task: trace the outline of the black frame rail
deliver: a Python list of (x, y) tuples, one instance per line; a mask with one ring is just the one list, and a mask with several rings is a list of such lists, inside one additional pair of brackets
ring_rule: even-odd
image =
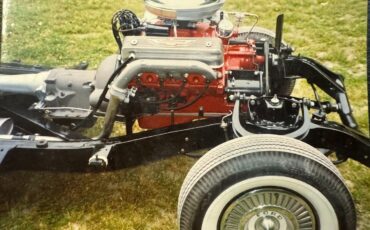
[[(126, 136), (109, 139), (105, 141), (63, 141), (57, 142), (53, 141), (17, 140), (0, 140), (0, 158), (1, 162), (0, 167), (1, 170), (50, 170), (73, 171), (85, 171), (88, 167), (89, 159), (96, 153), (103, 148), (109, 146), (108, 160), (110, 169), (117, 169), (131, 167), (174, 156), (181, 155), (198, 150), (211, 148), (225, 142), (225, 130), (220, 127), (221, 122), (221, 118), (213, 118), (211, 119), (201, 120), (186, 124), (177, 125), (165, 128), (147, 131)], [(343, 160), (350, 158), (360, 162), (370, 168), (370, 143), (368, 138), (362, 134), (345, 126), (332, 122), (320, 123), (310, 122), (308, 133), (303, 141), (317, 148), (324, 148), (336, 151), (338, 156)], [(233, 133), (229, 129), (227, 133)]]

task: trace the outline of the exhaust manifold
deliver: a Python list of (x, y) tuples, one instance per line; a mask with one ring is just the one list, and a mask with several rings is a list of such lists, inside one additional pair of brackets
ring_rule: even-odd
[(121, 102), (125, 102), (128, 103), (130, 95), (130, 89), (127, 88), (130, 81), (141, 73), (148, 72), (155, 73), (161, 76), (170, 76), (176, 78), (181, 78), (187, 74), (193, 73), (194, 74), (202, 74), (208, 81), (217, 80), (217, 72), (208, 65), (200, 61), (188, 60), (163, 60), (143, 59), (132, 61), (121, 73), (120, 73), (110, 86), (110, 98), (104, 119), (103, 131), (95, 139), (108, 138), (111, 133), (115, 119), (117, 113)]

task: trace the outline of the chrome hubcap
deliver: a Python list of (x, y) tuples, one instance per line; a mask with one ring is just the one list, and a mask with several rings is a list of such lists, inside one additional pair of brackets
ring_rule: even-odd
[(248, 192), (231, 202), (225, 209), (221, 217), (220, 226), (220, 230), (292, 230), (299, 229), (312, 230), (316, 229), (316, 220), (315, 215), (309, 203), (298, 195), (286, 189), (274, 188), (261, 188)]

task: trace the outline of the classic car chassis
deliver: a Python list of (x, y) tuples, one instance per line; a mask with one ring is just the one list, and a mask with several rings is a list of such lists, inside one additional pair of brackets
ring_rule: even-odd
[[(23, 97), (15, 100), (20, 103), (14, 104), (14, 96), (6, 100), (2, 100), (1, 111), (2, 116), (12, 117), (16, 123), (28, 128), (30, 131), (38, 135), (14, 136), (1, 140), (1, 149), (0, 153), (1, 167), (4, 170), (16, 169), (84, 171), (90, 160), (90, 166), (105, 168), (109, 166), (115, 169), (133, 166), (164, 158), (193, 152), (197, 150), (212, 148), (232, 138), (233, 134), (231, 125), (225, 129), (221, 127), (222, 118), (214, 118), (196, 121), (186, 124), (181, 124), (163, 128), (102, 140), (92, 140), (78, 133), (65, 131), (62, 127), (47, 120), (40, 119), (39, 114), (22, 108), (21, 102), (28, 101)], [(308, 116), (307, 124), (300, 129), (298, 136), (302, 136), (301, 140), (317, 148), (329, 149), (337, 153), (338, 161), (342, 162), (350, 158), (370, 167), (370, 161), (367, 154), (370, 147), (368, 138), (356, 130), (337, 123), (312, 119)], [(64, 140), (56, 142), (52, 139), (48, 140), (47, 136), (54, 136)]]
[[(283, 15), (278, 16), (275, 34), (255, 26), (258, 20), (256, 15), (244, 13), (229, 13), (238, 19), (236, 29), (220, 8), (224, 1), (218, 0), (206, 2), (196, 7), (195, 3), (176, 6), (158, 1), (146, 0), (148, 20), (140, 21), (133, 12), (126, 10), (117, 11), (112, 20), (112, 30), (120, 51), (120, 55), (112, 55), (104, 60), (97, 71), (89, 71), (85, 63), (70, 69), (54, 69), (17, 63), (0, 63), (0, 170), (54, 170), (83, 171), (87, 169), (119, 169), (182, 154), (201, 158), (191, 170), (184, 182), (179, 199), (179, 229), (256, 229), (329, 229), (352, 229), (356, 221), (353, 201), (339, 173), (333, 165), (351, 158), (370, 167), (370, 142), (368, 137), (359, 131), (350, 106), (342, 76), (333, 72), (311, 58), (292, 55), (293, 50), (282, 39)], [(305, 78), (314, 91), (315, 100), (289, 96), (297, 78)], [(97, 117), (104, 117), (103, 126), (99, 135), (93, 138), (85, 136), (82, 131), (96, 123)], [(115, 121), (125, 122), (125, 135), (110, 138)], [(244, 17), (256, 17), (256, 23), (251, 27), (243, 28), (238, 26)], [(326, 117), (330, 113), (337, 113), (343, 124), (331, 121)], [(316, 86), (329, 96), (331, 101), (321, 101)], [(145, 130), (137, 133), (133, 129), (135, 119)], [(193, 151), (214, 148), (204, 155)], [(335, 153), (335, 160), (326, 157)]]

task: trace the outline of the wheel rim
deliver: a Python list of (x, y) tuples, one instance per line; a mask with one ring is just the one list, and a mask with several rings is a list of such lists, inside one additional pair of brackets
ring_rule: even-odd
[(316, 229), (316, 219), (315, 214), (309, 203), (297, 194), (285, 189), (279, 188), (260, 188), (245, 193), (230, 203), (225, 209), (221, 217), (219, 229), (224, 230), (238, 229), (239, 230), (249, 230), (253, 229), (258, 230), (286, 230), (301, 229), (312, 230)]
[[(305, 182), (293, 178), (282, 176), (261, 176), (244, 180), (228, 188), (216, 197), (207, 209), (202, 221), (202, 230), (217, 229), (222, 229), (220, 226), (222, 222), (222, 219), (226, 212), (226, 210), (234, 200), (241, 196), (239, 194), (244, 194), (249, 191), (255, 191), (261, 188), (279, 188), (285, 191), (283, 193), (288, 193), (299, 194), (298, 198), (302, 197), (305, 202), (311, 209), (314, 214), (317, 229), (324, 229), (339, 230), (339, 225), (335, 210), (327, 198), (318, 190)], [(241, 229), (246, 230), (242, 227), (234, 226), (229, 228), (223, 228), (228, 229), (237, 230)], [(268, 226), (270, 223), (264, 223)], [(296, 230), (301, 228), (292, 228)], [(267, 222), (271, 222), (268, 219)]]

